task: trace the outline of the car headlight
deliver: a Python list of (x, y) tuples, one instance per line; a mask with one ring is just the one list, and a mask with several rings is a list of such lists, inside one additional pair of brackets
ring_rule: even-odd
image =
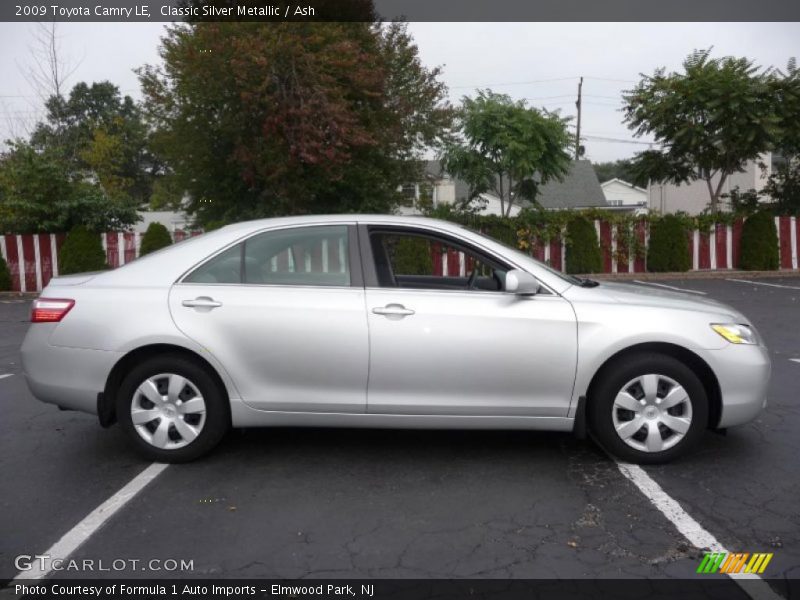
[(739, 324), (726, 323), (722, 324), (711, 324), (711, 328), (728, 341), (734, 344), (747, 344), (754, 345), (758, 344), (758, 337), (754, 329), (747, 325)]

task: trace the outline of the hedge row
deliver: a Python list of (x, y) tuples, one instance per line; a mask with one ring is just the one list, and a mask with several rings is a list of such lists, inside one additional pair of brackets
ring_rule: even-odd
[[(593, 221), (599, 219), (609, 222), (614, 229), (632, 233), (618, 245), (617, 255), (611, 257), (613, 261), (626, 260), (630, 257), (647, 257), (647, 270), (654, 272), (678, 272), (690, 270), (692, 265), (688, 241), (693, 229), (708, 229), (715, 223), (733, 223), (734, 215), (702, 215), (694, 217), (684, 214), (638, 216), (612, 213), (600, 210), (588, 210), (577, 214), (571, 211), (524, 211), (512, 218), (459, 213), (446, 209), (431, 215), (453, 221), (480, 231), (505, 243), (526, 251), (531, 251), (535, 240), (540, 243), (559, 238), (564, 233), (566, 248), (566, 272), (571, 273), (594, 273), (602, 271), (602, 250), (597, 237)], [(747, 270), (764, 270), (777, 269), (779, 264), (777, 233), (772, 213), (765, 210), (753, 214), (744, 221), (741, 245), (741, 268)], [(647, 249), (633, 232), (637, 224), (649, 224), (650, 237)]]
[(0, 253), (0, 291), (11, 291), (11, 277), (9, 269), (4, 257)]

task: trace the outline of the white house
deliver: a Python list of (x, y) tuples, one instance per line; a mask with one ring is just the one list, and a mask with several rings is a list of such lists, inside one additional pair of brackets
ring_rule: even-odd
[(151, 222), (158, 222), (162, 224), (171, 232), (178, 230), (189, 230), (189, 220), (186, 214), (182, 212), (168, 211), (138, 211), (138, 215), (143, 219), (133, 225), (133, 230), (138, 233), (144, 233)]
[[(569, 172), (562, 181), (553, 181), (541, 186), (536, 201), (545, 209), (575, 209), (595, 207), (607, 208), (606, 200), (591, 163), (587, 159), (573, 162)], [(470, 193), (469, 185), (461, 179), (454, 178), (444, 171), (438, 161), (428, 161), (425, 167), (425, 182), (406, 185), (402, 186), (402, 191), (408, 200), (407, 204), (398, 209), (403, 214), (417, 214), (416, 202), (421, 196), (421, 190), (427, 187), (430, 191), (433, 206), (468, 200)], [(501, 215), (501, 202), (497, 195), (490, 192), (479, 195), (485, 205), (479, 212), (485, 215)], [(527, 201), (512, 205), (511, 216), (516, 216), (524, 205), (530, 205)]]
[(646, 213), (648, 209), (648, 191), (618, 178), (614, 178), (601, 184), (602, 190), (608, 205), (608, 209), (628, 212), (632, 212), (637, 215)]
[[(710, 196), (706, 182), (702, 180), (697, 180), (683, 185), (651, 183), (648, 190), (648, 205), (651, 210), (661, 213), (672, 213), (683, 211), (693, 215), (703, 212), (708, 206), (710, 202)], [(775, 157), (770, 153), (764, 153), (756, 160), (748, 161), (743, 172), (732, 173), (723, 185), (722, 194), (728, 194), (737, 187), (742, 192), (754, 190), (758, 193), (762, 191), (771, 173)], [(720, 203), (720, 208), (724, 210), (729, 209), (729, 205), (723, 197)], [(716, 186), (719, 181), (719, 175), (712, 180), (712, 185)], [(761, 168), (762, 163), (765, 168)]]

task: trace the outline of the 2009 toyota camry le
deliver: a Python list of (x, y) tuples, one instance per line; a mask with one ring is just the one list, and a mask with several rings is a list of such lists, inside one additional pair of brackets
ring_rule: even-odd
[(231, 427), (312, 426), (550, 430), (591, 434), (603, 447), (623, 460), (644, 463), (665, 462), (689, 451), (707, 429), (720, 430), (750, 421), (764, 408), (770, 372), (769, 354), (753, 325), (738, 310), (710, 300), (653, 288), (593, 281), (565, 275), (486, 236), (451, 223), (417, 217), (340, 215), (281, 218), (238, 223), (182, 242), (111, 271), (53, 278), (32, 306), (32, 324), (22, 346), (23, 367), (31, 392), (42, 401), (97, 415), (102, 427), (118, 422), (136, 448), (152, 460), (175, 462), (192, 460), (211, 450)]

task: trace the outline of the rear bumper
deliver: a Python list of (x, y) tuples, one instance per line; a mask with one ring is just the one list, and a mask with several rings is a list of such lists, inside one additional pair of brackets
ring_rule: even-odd
[(722, 428), (744, 424), (756, 418), (766, 405), (771, 373), (771, 363), (767, 348), (760, 346), (731, 344), (721, 350), (708, 352), (709, 363), (716, 374), (720, 385), (722, 405), (721, 417), (717, 427)]
[(55, 324), (34, 324), (29, 329), (21, 348), (22, 366), (27, 383), (33, 395), (39, 400), (66, 408), (96, 414), (98, 393), (103, 391), (109, 374), (114, 365), (122, 357), (122, 353), (96, 350), (48, 345), (48, 340)]

